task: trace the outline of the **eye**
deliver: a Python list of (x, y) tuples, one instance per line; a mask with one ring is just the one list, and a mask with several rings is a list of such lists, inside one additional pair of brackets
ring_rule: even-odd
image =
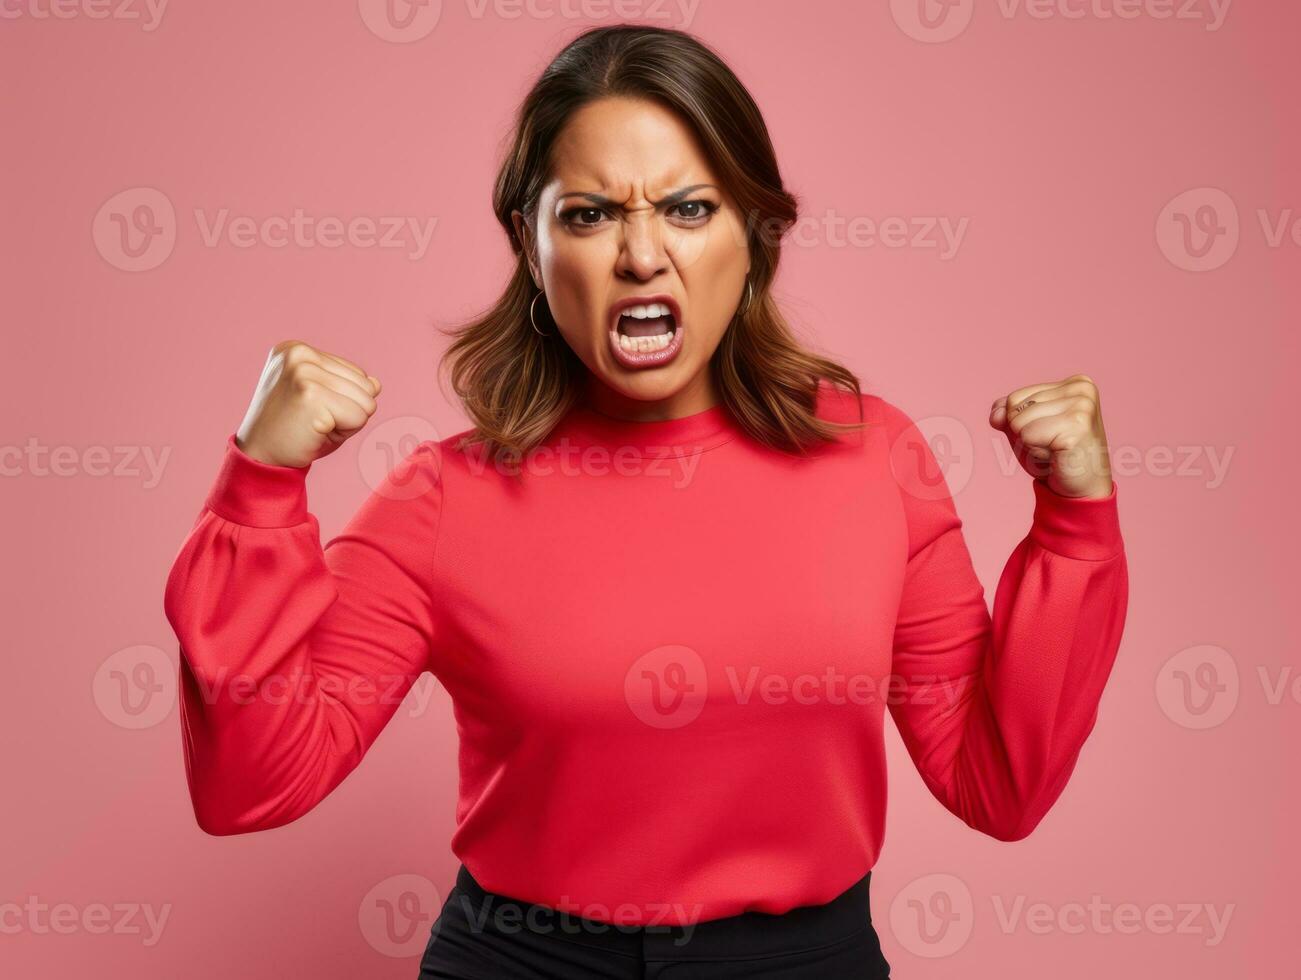
[[(677, 203), (669, 208), (670, 212), (678, 211), (680, 220), (688, 227), (702, 226), (720, 208), (719, 204), (703, 199), (695, 199)], [(589, 206), (579, 206), (563, 211), (559, 217), (568, 227), (599, 227), (601, 216), (609, 216), (605, 209)]]
[(563, 212), (559, 217), (568, 225), (595, 226), (599, 224), (599, 220), (595, 221), (583, 220), (575, 220), (577, 216), (600, 216), (606, 213), (602, 208), (590, 207), (575, 207)]
[(705, 199), (694, 199), (676, 204), (670, 210), (685, 209), (689, 212), (680, 215), (684, 220), (694, 225), (699, 225), (705, 223), (713, 213), (719, 209), (719, 205)]

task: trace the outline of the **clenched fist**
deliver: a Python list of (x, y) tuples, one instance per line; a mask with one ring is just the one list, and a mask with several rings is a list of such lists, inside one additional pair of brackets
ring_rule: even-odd
[(236, 434), (236, 443), (247, 456), (274, 466), (303, 467), (333, 452), (366, 424), (375, 409), (381, 383), (354, 363), (296, 340), (279, 342), (270, 353), (246, 415)]
[(1024, 386), (996, 400), (991, 407), (989, 424), (1007, 435), (1014, 453), (1024, 469), (1060, 495), (1071, 497), (1109, 497), (1112, 491), (1112, 478), (1097, 386), (1086, 374), (1075, 374), (1061, 381)]

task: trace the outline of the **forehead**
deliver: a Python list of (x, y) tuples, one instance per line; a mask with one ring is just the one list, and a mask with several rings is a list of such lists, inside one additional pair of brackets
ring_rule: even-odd
[(553, 186), (560, 192), (602, 189), (608, 191), (669, 188), (690, 183), (719, 183), (691, 125), (679, 114), (652, 100), (610, 96), (588, 104), (571, 115), (553, 146), (551, 174)]

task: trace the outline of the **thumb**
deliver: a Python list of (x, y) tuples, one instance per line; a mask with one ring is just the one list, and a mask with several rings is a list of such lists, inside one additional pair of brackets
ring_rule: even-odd
[(1007, 418), (1007, 397), (1003, 396), (995, 400), (991, 408), (989, 418), (990, 425), (997, 430), (1006, 432)]

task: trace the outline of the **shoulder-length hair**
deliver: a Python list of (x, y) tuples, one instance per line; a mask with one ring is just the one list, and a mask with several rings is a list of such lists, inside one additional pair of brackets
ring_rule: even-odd
[(544, 439), (577, 399), (586, 367), (559, 334), (541, 336), (530, 324), (530, 306), (539, 292), (530, 274), (523, 244), (516, 236), (511, 214), (518, 208), (529, 222), (536, 222), (538, 197), (548, 180), (551, 148), (572, 113), (602, 97), (625, 96), (652, 99), (678, 113), (694, 128), (710, 160), (745, 217), (753, 293), (726, 330), (709, 364), (721, 398), (743, 429), (760, 442), (786, 452), (804, 453), (811, 444), (835, 441), (839, 432), (860, 427), (861, 422), (837, 423), (815, 416), (818, 391), (824, 382), (861, 396), (858, 378), (842, 365), (802, 347), (769, 294), (780, 256), (780, 239), (797, 219), (798, 199), (784, 188), (767, 127), (753, 98), (722, 59), (701, 41), (682, 31), (659, 27), (624, 24), (587, 30), (568, 44), (544, 70), (519, 107), (511, 142), (496, 178), (492, 207), (518, 261), (500, 299), (470, 322), (446, 332), (455, 338), (443, 358), (451, 367), (451, 383), (475, 426), (459, 446), (483, 442), (490, 455), (515, 462)]

